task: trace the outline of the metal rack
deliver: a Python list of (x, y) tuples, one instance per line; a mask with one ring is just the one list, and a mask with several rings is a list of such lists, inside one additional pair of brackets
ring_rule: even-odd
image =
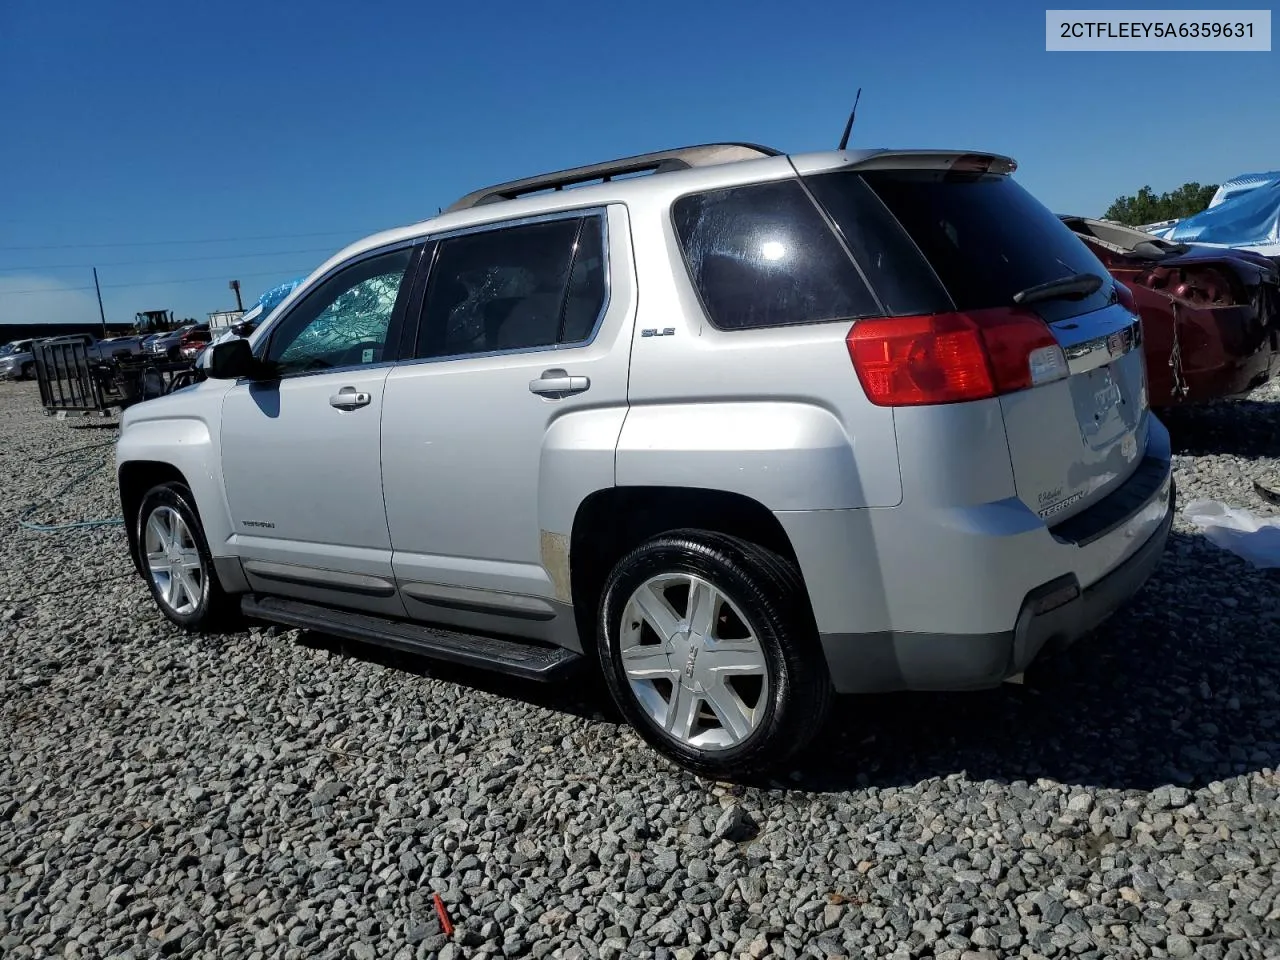
[(41, 341), (32, 346), (41, 402), (47, 414), (63, 416), (73, 413), (106, 415), (114, 409), (123, 409), (135, 403), (163, 395), (200, 380), (203, 376), (190, 361), (172, 361), (143, 356), (125, 356), (103, 359), (93, 354), (89, 344), (81, 338), (67, 337)]
[(549, 190), (557, 191), (595, 181), (608, 182), (618, 177), (644, 173), (656, 174), (718, 164), (778, 156), (782, 152), (770, 147), (747, 143), (714, 143), (676, 148), (548, 173), (486, 187), (468, 194), (451, 205), (446, 212), (453, 212)]

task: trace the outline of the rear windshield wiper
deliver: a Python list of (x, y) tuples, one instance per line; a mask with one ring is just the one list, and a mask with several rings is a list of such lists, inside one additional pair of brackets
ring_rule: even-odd
[(1098, 291), (1103, 283), (1102, 278), (1094, 274), (1081, 273), (1029, 287), (1014, 294), (1012, 299), (1015, 304), (1024, 305), (1042, 301), (1057, 299), (1083, 299)]

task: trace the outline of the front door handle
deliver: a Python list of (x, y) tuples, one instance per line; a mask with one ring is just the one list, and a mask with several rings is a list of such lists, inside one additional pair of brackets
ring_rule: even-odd
[(371, 394), (358, 391), (353, 387), (348, 386), (343, 388), (337, 393), (329, 398), (330, 405), (341, 410), (353, 410), (368, 405), (371, 401)]
[(556, 399), (569, 395), (583, 392), (590, 388), (590, 381), (588, 377), (582, 376), (569, 376), (565, 370), (559, 368), (544, 371), (540, 378), (530, 381), (529, 390), (535, 394)]

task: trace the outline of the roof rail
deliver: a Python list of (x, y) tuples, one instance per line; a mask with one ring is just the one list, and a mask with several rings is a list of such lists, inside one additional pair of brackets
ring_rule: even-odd
[(638, 173), (661, 173), (717, 164), (782, 155), (780, 151), (769, 147), (746, 143), (717, 143), (670, 149), (526, 178), (486, 187), (468, 194), (451, 205), (445, 212), (452, 212), (548, 190), (556, 190), (597, 180), (605, 182), (624, 175)]

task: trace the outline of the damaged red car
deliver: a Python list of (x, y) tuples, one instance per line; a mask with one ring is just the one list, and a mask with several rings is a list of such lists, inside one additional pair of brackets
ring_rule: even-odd
[(1060, 219), (1087, 244), (1113, 276), (1132, 291), (1142, 322), (1150, 404), (1157, 409), (1243, 396), (1280, 374), (1280, 270), (1270, 258), (1249, 251), (1171, 242), (1119, 224), (1082, 217), (1064, 216)]

